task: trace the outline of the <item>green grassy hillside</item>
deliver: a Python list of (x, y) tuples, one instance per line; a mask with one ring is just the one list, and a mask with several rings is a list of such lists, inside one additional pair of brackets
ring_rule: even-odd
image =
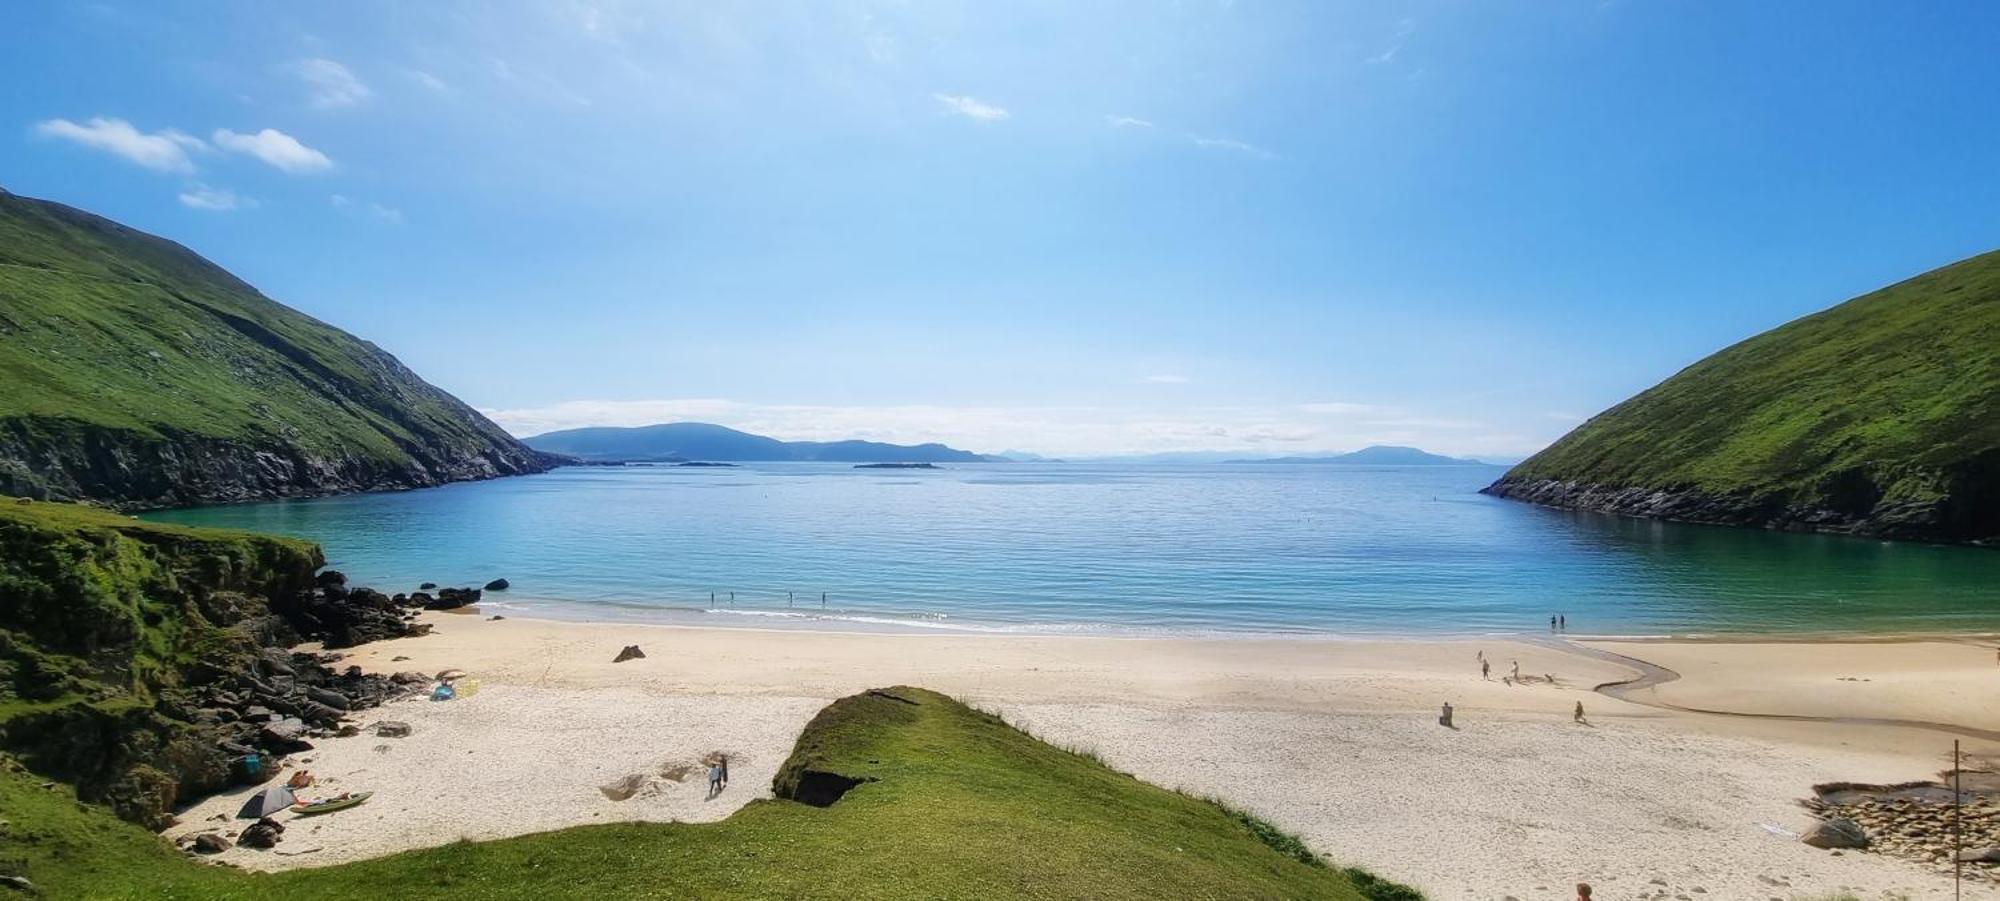
[[(1324, 864), (1283, 833), (1211, 803), (1160, 789), (1029, 737), (997, 719), (932, 692), (896, 687), (839, 700), (811, 721), (777, 781), (781, 799), (754, 802), (727, 820), (711, 824), (623, 824), (583, 827), (498, 841), (459, 844), (338, 866), (266, 876), (207, 866), (174, 854), (156, 838), (14, 773), (0, 774), (0, 805), (10, 819), (0, 870), (24, 875), (53, 897), (254, 899), (386, 897), (464, 901), (509, 898), (1312, 898), (1402, 901), (1421, 897), (1406, 888)], [(819, 773), (865, 780), (824, 808), (781, 797), (825, 777)]]
[(269, 300), (247, 284), (177, 244), (62, 205), (0, 192), (0, 453), (0, 493), (159, 505), (408, 486), (541, 470), (544, 460), (457, 399), (421, 380), (376, 346)]
[(1815, 529), (1942, 541), (1989, 541), (2000, 537), (2000, 251), (1953, 264), (1860, 297), (1728, 347), (1591, 420), (1506, 474), (1489, 492), (1551, 505), (1712, 522)]

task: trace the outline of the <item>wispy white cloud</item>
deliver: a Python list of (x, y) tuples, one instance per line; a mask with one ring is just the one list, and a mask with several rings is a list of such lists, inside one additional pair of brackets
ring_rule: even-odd
[(405, 72), (410, 79), (426, 89), (438, 95), (450, 95), (456, 92), (451, 84), (435, 74), (429, 71), (421, 69), (406, 69)]
[[(1193, 406), (1029, 406), (951, 407), (928, 405), (844, 406), (761, 404), (711, 398), (667, 400), (581, 400), (531, 408), (481, 410), (513, 434), (524, 436), (590, 425), (631, 426), (677, 421), (706, 421), (789, 440), (831, 440), (855, 438), (903, 443), (939, 442), (986, 453), (1012, 447), (1050, 455), (1075, 457), (1184, 451), (1273, 452), (1292, 454), (1352, 450), (1372, 444), (1402, 444), (1454, 455), (1521, 455), (1540, 448), (1540, 442), (1494, 429), (1426, 426), (1422, 416), (1331, 417), (1301, 411), (1299, 407)], [(1387, 408), (1356, 404), (1372, 411)]]
[(310, 106), (320, 109), (331, 109), (353, 106), (363, 102), (371, 96), (372, 91), (344, 65), (334, 60), (322, 58), (307, 58), (292, 64), (291, 69), (308, 86)]
[(173, 129), (148, 133), (142, 132), (123, 119), (95, 117), (82, 124), (65, 119), (53, 119), (38, 123), (34, 128), (35, 134), (65, 140), (113, 154), (143, 167), (163, 172), (190, 173), (195, 168), (189, 152), (204, 150), (207, 145), (198, 138)]
[(1417, 23), (1415, 19), (1407, 18), (1400, 20), (1388, 46), (1384, 50), (1369, 58), (1369, 64), (1385, 64), (1393, 61), (1416, 31)]
[(256, 204), (254, 200), (241, 197), (231, 190), (214, 188), (198, 183), (177, 195), (179, 202), (190, 208), (211, 211), (231, 211), (244, 208), (253, 208)]
[(1375, 405), (1349, 402), (1312, 402), (1298, 405), (1297, 409), (1302, 412), (1326, 415), (1366, 414), (1381, 412), (1383, 408)]
[(1114, 128), (1144, 128), (1149, 129), (1155, 127), (1154, 122), (1134, 117), (1115, 115), (1106, 115), (1107, 124)]
[(1268, 151), (1248, 143), (1234, 139), (1191, 136), (1191, 140), (1198, 146), (1205, 148), (1227, 150), (1247, 154), (1262, 159), (1271, 159), (1274, 155)]
[(335, 209), (354, 214), (365, 214), (380, 220), (399, 225), (404, 223), (403, 211), (373, 201), (359, 202), (343, 194), (336, 193), (329, 196), (330, 205)]
[(949, 112), (979, 121), (997, 121), (1009, 118), (1011, 114), (1008, 110), (979, 100), (971, 96), (937, 93), (932, 96)]
[(268, 127), (254, 134), (239, 133), (228, 129), (217, 129), (211, 137), (215, 145), (223, 150), (250, 155), (284, 172), (295, 174), (303, 174), (324, 171), (333, 167), (332, 160), (319, 151), (305, 145), (287, 134)]

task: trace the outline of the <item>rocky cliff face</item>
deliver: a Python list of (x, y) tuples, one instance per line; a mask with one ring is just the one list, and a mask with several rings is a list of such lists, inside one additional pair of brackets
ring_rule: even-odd
[(380, 348), (277, 303), (184, 247), (69, 207), (0, 193), (0, 493), (44, 499), (88, 499), (126, 507), (170, 506), (414, 487), (544, 471), (560, 459), (529, 449), (461, 401), (424, 381)]
[(145, 433), (65, 419), (18, 417), (0, 420), (0, 494), (46, 500), (92, 500), (127, 509), (150, 509), (413, 488), (547, 471), (561, 458), (497, 442), (449, 442), (414, 449), (397, 459), (296, 444), (190, 434), (171, 429)]
[(106, 805), (127, 819), (157, 828), (175, 806), (228, 786), (269, 779), (274, 757), (310, 748), (310, 737), (339, 729), (348, 711), (373, 706), (411, 684), (332, 667), (328, 659), (285, 649), (301, 640), (319, 639), (331, 647), (416, 634), (407, 606), (367, 589), (349, 589), (337, 573), (314, 573), (322, 562), (318, 549), (300, 542), (241, 533), (152, 525), (80, 506), (12, 501), (0, 505), (0, 745), (42, 776), (74, 783), (82, 799)]
[(1559, 479), (1508, 476), (1482, 490), (1486, 494), (1550, 507), (1703, 524), (1846, 534), (1880, 538), (1951, 543), (1991, 543), (2000, 540), (2000, 470), (1985, 478), (1966, 477), (1959, 490), (1938, 497), (1897, 501), (1883, 498), (1871, 482), (1852, 493), (1816, 495), (1805, 503), (1777, 494), (1722, 494), (1691, 488), (1625, 487)]

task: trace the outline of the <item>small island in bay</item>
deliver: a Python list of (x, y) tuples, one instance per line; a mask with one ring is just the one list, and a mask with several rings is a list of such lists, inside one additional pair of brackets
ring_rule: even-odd
[(857, 464), (852, 468), (859, 469), (893, 469), (904, 470), (908, 469), (937, 470), (942, 468), (933, 463), (921, 462), (887, 462), (883, 463), (873, 463)]

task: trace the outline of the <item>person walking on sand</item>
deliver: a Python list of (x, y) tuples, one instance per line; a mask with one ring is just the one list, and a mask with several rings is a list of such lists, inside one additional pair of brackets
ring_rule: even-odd
[(709, 799), (719, 795), (722, 790), (723, 772), (719, 764), (710, 765), (708, 772)]
[(1483, 680), (1490, 680), (1490, 662), (1483, 659), (1479, 662)]
[(1511, 672), (1513, 681), (1518, 683), (1521, 679), (1520, 672), (1520, 667), (1517, 659), (1516, 661), (1512, 661), (1512, 668)]
[(1573, 717), (1573, 721), (1577, 723), (1585, 723), (1585, 717), (1584, 706), (1580, 700), (1575, 703)]

